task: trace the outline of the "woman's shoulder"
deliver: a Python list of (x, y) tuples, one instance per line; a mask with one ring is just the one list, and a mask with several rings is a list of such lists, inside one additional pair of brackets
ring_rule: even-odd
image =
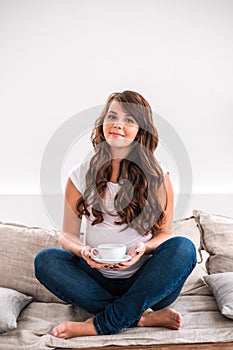
[(90, 161), (90, 159), (86, 159), (82, 161), (77, 163), (71, 168), (70, 169), (68, 173), (68, 175), (77, 173), (79, 174), (80, 172), (84, 173), (84, 172), (86, 173), (89, 167)]
[(83, 161), (78, 163), (74, 166), (68, 171), (68, 176), (71, 180), (77, 189), (83, 194), (85, 189), (85, 179), (89, 166), (90, 162), (89, 158), (87, 161), (86, 159)]

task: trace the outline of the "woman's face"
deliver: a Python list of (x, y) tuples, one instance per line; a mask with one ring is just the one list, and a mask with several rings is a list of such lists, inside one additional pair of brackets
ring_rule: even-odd
[(121, 106), (118, 102), (113, 100), (109, 107), (103, 123), (103, 132), (107, 143), (113, 148), (119, 149), (120, 148), (130, 148), (130, 145), (135, 138), (139, 130), (139, 126), (135, 119), (130, 115), (124, 112)]

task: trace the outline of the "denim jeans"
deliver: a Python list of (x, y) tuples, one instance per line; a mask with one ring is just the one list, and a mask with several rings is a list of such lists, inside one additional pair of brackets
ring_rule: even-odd
[(186, 279), (192, 271), (196, 264), (196, 251), (192, 242), (188, 239), (183, 237), (178, 236), (171, 238), (160, 245), (154, 250), (150, 259), (132, 276), (126, 279), (113, 279), (104, 277), (98, 270), (92, 268), (82, 259), (65, 250), (58, 248), (50, 248), (40, 251), (35, 259), (35, 274), (39, 281), (51, 292), (64, 301), (73, 305), (84, 309), (94, 315), (94, 325), (96, 330), (99, 335), (117, 333), (123, 329), (136, 326), (141, 317), (142, 313), (148, 308), (155, 310), (163, 309), (172, 303), (178, 296)]

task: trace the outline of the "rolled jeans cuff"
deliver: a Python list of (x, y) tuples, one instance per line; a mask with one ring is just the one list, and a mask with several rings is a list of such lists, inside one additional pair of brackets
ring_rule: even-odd
[(96, 331), (98, 335), (104, 335), (107, 334), (103, 332), (98, 321), (97, 317), (94, 317), (93, 323)]

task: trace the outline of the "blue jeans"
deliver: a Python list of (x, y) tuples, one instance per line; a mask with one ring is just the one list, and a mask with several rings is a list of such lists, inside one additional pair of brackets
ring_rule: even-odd
[(155, 310), (163, 309), (172, 303), (178, 296), (186, 279), (192, 271), (196, 264), (196, 251), (192, 242), (188, 239), (183, 237), (177, 236), (169, 239), (156, 248), (152, 254), (152, 256), (132, 277), (125, 279), (113, 279), (104, 277), (98, 270), (92, 268), (82, 259), (65, 250), (57, 248), (50, 248), (40, 251), (35, 259), (35, 274), (38, 279), (45, 287), (62, 300), (75, 306), (82, 308), (95, 315), (94, 320), (94, 325), (98, 335), (118, 333), (123, 329), (136, 326), (141, 317), (142, 313), (148, 308)]

